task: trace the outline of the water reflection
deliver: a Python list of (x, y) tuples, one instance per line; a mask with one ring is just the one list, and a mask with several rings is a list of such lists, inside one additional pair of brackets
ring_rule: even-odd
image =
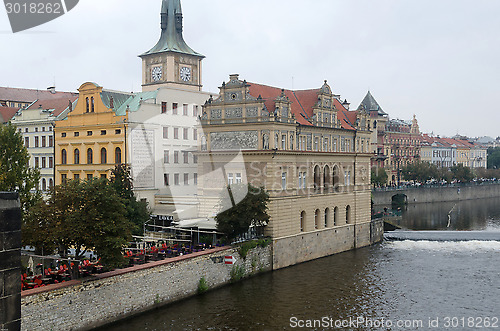
[[(407, 205), (402, 208), (402, 220), (397, 223), (404, 228), (415, 230), (485, 230), (490, 226), (492, 226), (491, 221), (500, 219), (500, 199), (496, 198), (491, 199), (469, 200), (465, 201), (418, 204)], [(382, 207), (377, 207), (378, 212), (384, 209)]]

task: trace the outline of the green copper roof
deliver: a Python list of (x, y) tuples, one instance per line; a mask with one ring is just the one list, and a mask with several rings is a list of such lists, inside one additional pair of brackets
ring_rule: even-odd
[[(101, 99), (104, 104), (107, 108), (112, 108), (115, 112), (116, 115), (121, 116), (125, 114), (119, 115), (116, 111), (116, 110), (120, 108), (127, 100), (133, 97), (133, 94), (129, 93), (119, 92), (115, 91), (103, 90), (101, 93)], [(113, 100), (113, 107), (111, 107), (111, 100)]]
[(118, 116), (122, 116), (126, 114), (127, 110), (131, 112), (133, 112), (138, 111), (141, 104), (141, 101), (144, 101), (149, 99), (153, 99), (157, 98), (158, 90), (153, 91), (143, 92), (137, 93), (124, 102), (119, 108), (115, 108), (116, 110), (116, 115)]
[(150, 50), (140, 55), (140, 57), (148, 55), (166, 52), (174, 52), (192, 55), (201, 57), (205, 57), (201, 54), (196, 52), (187, 45), (182, 36), (182, 12), (180, 0), (162, 0), (161, 19), (161, 35), (157, 44)]

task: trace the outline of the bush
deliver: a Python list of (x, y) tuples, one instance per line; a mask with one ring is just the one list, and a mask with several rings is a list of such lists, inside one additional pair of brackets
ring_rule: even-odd
[(245, 270), (243, 266), (234, 265), (231, 270), (230, 272), (230, 276), (231, 282), (235, 282), (241, 280), (245, 275)]
[(205, 278), (203, 277), (201, 277), (199, 281), (198, 288), (197, 290), (198, 294), (202, 294), (206, 292), (209, 288), (208, 284)]

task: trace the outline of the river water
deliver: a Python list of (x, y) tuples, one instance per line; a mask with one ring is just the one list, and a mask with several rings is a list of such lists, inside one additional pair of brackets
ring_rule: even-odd
[[(448, 236), (443, 239), (438, 235), (428, 240), (421, 238), (414, 240), (386, 240), (381, 244), (324, 258), (262, 275), (119, 322), (102, 329), (109, 330), (287, 330), (296, 329), (335, 330), (462, 330), (483, 329), (500, 330), (500, 199), (487, 199), (479, 201), (419, 205), (409, 206), (403, 213), (402, 226), (414, 230), (444, 230)], [(450, 240), (457, 231), (469, 231), (458, 241)], [(487, 234), (485, 241), (478, 235)], [(492, 235), (499, 240), (490, 240)]]

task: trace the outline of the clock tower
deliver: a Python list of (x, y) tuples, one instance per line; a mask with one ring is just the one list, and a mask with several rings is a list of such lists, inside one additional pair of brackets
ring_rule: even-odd
[(196, 52), (187, 45), (182, 36), (183, 26), (183, 18), (180, 0), (162, 0), (161, 17), (161, 35), (159, 40), (153, 48), (138, 56), (142, 59), (143, 65), (143, 76), (142, 81), (143, 91), (151, 91), (163, 87), (177, 87), (197, 91), (201, 91), (202, 85), (201, 63), (204, 57), (202, 54)]

